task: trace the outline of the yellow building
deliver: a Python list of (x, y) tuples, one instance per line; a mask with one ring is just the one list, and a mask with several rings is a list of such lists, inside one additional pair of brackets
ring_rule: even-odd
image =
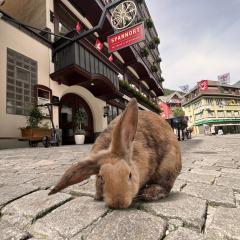
[(232, 133), (240, 133), (240, 86), (236, 84), (232, 85), (225, 84), (220, 86), (218, 81), (208, 81), (208, 90), (202, 91), (196, 86), (188, 93), (184, 96), (183, 100), (182, 105), (184, 109), (186, 116), (188, 116), (190, 125), (194, 127), (194, 134), (217, 134), (221, 129), (223, 132), (223, 134)]

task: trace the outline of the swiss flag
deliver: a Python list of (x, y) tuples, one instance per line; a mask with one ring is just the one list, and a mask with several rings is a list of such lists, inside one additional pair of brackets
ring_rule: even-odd
[(75, 28), (78, 33), (80, 32), (81, 28), (81, 26), (79, 22), (78, 21)]
[(111, 62), (113, 61), (113, 57), (112, 54), (111, 54), (108, 59), (109, 59), (110, 63)]
[(95, 45), (95, 46), (97, 49), (97, 50), (101, 51), (103, 48), (103, 43), (98, 39), (97, 38)]
[(204, 91), (208, 90), (208, 80), (200, 80), (202, 81), (198, 82), (198, 86), (199, 90), (203, 90)]

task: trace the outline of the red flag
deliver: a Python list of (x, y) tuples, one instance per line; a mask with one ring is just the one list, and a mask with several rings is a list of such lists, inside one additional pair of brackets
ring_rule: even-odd
[(109, 59), (110, 63), (111, 62), (113, 61), (113, 57), (112, 54), (111, 54), (108, 59)]
[(97, 49), (97, 50), (101, 51), (103, 48), (103, 43), (98, 39), (97, 38), (95, 45), (95, 46)]
[(78, 33), (80, 32), (81, 28), (81, 26), (79, 22), (78, 21), (75, 28)]
[(198, 86), (199, 90), (203, 90), (204, 91), (208, 90), (208, 80), (200, 80), (202, 81), (198, 82)]

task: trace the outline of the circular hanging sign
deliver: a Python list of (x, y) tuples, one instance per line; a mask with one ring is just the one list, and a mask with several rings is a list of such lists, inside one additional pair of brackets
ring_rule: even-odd
[(132, 1), (124, 1), (115, 8), (112, 13), (111, 21), (112, 25), (115, 29), (120, 30), (125, 28), (131, 25), (135, 18), (137, 13), (137, 8), (134, 2)]

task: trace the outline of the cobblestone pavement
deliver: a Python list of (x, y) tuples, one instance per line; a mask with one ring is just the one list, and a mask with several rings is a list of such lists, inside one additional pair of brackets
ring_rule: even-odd
[(56, 148), (32, 148), (0, 151), (0, 240), (15, 239), (38, 239), (113, 240), (157, 240), (161, 239), (168, 240), (198, 240), (202, 239), (217, 240), (223, 239), (230, 240), (240, 240), (240, 135), (229, 135), (226, 136), (196, 137), (190, 140), (181, 142), (183, 155), (183, 167), (182, 172), (178, 178), (169, 197), (161, 201), (149, 203), (135, 203), (130, 210), (111, 210), (106, 207), (103, 202), (97, 202), (93, 200), (94, 192), (94, 179), (92, 178), (81, 183), (70, 187), (55, 195), (47, 196), (48, 189), (53, 186), (66, 169), (73, 163), (78, 161), (84, 157), (91, 147), (90, 145), (78, 146), (67, 146)]

